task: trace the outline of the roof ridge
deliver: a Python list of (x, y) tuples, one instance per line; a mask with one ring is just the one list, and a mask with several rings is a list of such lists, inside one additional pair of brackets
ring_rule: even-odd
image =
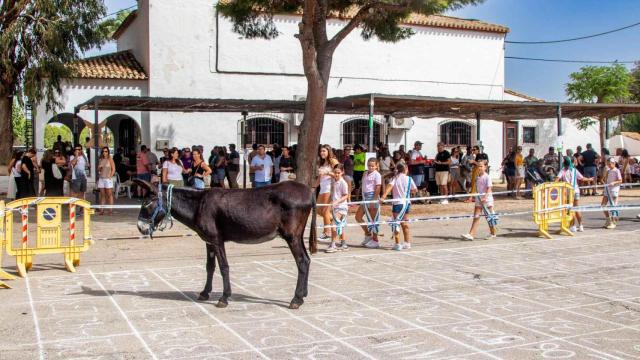
[(547, 102), (543, 99), (539, 98), (528, 95), (511, 89), (505, 88), (504, 87), (504, 92), (510, 94), (514, 96), (520, 97), (535, 102)]

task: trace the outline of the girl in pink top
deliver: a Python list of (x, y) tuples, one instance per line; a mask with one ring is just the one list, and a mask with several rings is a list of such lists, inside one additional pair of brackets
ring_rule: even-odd
[[(392, 236), (395, 242), (393, 249), (399, 251), (404, 249), (406, 250), (411, 248), (409, 225), (407, 221), (410, 208), (410, 197), (418, 191), (417, 187), (414, 181), (407, 174), (408, 172), (405, 163), (396, 163), (396, 174), (387, 185), (385, 191), (380, 200), (382, 203), (391, 192), (393, 197), (392, 210), (393, 220), (401, 221), (399, 224), (395, 223), (391, 225), (392, 229)], [(403, 245), (400, 242), (398, 227), (402, 229), (404, 240)]]
[[(582, 181), (592, 181), (594, 178), (586, 178), (575, 168), (571, 167), (571, 158), (565, 156), (563, 162), (563, 167), (557, 177), (556, 181), (563, 181), (573, 185), (574, 191), (573, 207), (579, 206), (580, 193), (579, 182)], [(579, 231), (583, 233), (584, 229), (582, 223), (582, 217), (579, 211), (575, 211), (571, 223), (570, 231), (573, 232)]]
[[(344, 234), (344, 227), (346, 224), (346, 219), (348, 212), (348, 206), (347, 201), (349, 197), (349, 187), (343, 177), (344, 173), (344, 169), (342, 164), (338, 164), (334, 166), (333, 173), (333, 179), (331, 189), (331, 208), (333, 220), (336, 227), (331, 228), (331, 242), (329, 246), (326, 250), (327, 253), (332, 253), (338, 250), (348, 250)], [(341, 242), (339, 246), (336, 245), (337, 239), (340, 238)]]
[[(492, 182), (486, 171), (487, 166), (486, 161), (482, 160), (476, 164), (478, 172), (478, 175), (476, 181), (476, 186), (477, 192), (484, 195), (477, 196), (474, 211), (472, 224), (469, 233), (462, 235), (462, 239), (470, 241), (474, 240), (481, 214), (485, 207), (487, 212), (484, 216), (494, 215), (493, 207)], [(486, 239), (494, 239), (496, 236), (496, 227), (491, 225), (488, 220), (490, 232), (490, 234)]]
[[(356, 215), (356, 220), (359, 224), (365, 222), (364, 215), (366, 214), (366, 223), (377, 222), (379, 219), (379, 206), (378, 201), (382, 183), (382, 179), (381, 175), (378, 171), (378, 161), (374, 158), (370, 158), (367, 163), (368, 171), (365, 172), (362, 179), (362, 200), (367, 201), (377, 201), (373, 203), (362, 204), (358, 209)], [(379, 225), (362, 225), (361, 227), (365, 236), (362, 244), (368, 248), (379, 248), (378, 235)]]
[[(616, 166), (616, 162), (615, 157), (610, 157), (607, 162), (606, 179), (605, 189), (602, 200), (601, 205), (615, 206), (617, 204), (620, 187), (622, 183), (622, 175), (620, 171)], [(618, 211), (612, 210), (614, 211), (604, 211), (606, 222), (604, 226), (607, 229), (616, 229), (616, 220)]]

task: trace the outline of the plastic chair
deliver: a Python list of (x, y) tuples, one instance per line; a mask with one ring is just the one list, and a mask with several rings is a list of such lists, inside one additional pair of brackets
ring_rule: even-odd
[(123, 184), (120, 180), (120, 178), (118, 173), (116, 173), (116, 187), (115, 185), (116, 191), (116, 196), (115, 194), (116, 199), (122, 192), (126, 191), (126, 194), (129, 199), (133, 198), (132, 197), (131, 190), (131, 186), (132, 182), (130, 180), (126, 181)]

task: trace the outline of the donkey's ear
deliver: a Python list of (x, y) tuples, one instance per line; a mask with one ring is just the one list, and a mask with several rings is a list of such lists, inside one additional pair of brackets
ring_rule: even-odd
[(132, 182), (146, 190), (150, 193), (155, 194), (157, 194), (157, 188), (153, 186), (150, 182), (143, 180), (137, 179), (133, 179)]

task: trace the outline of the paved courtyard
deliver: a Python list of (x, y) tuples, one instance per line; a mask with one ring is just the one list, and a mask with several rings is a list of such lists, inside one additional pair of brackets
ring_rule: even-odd
[[(37, 257), (29, 278), (9, 282), (15, 289), (1, 290), (0, 359), (428, 359), (640, 359), (640, 224), (633, 213), (623, 213), (623, 220), (616, 231), (600, 230), (601, 214), (588, 214), (588, 231), (572, 238), (558, 236), (555, 240), (538, 239), (529, 218), (503, 219), (500, 238), (491, 241), (461, 242), (455, 237), (469, 226), (467, 221), (414, 224), (415, 244), (411, 251), (370, 250), (354, 247), (347, 252), (315, 255), (312, 259), (309, 296), (300, 311), (287, 310), (295, 284), (296, 268), (282, 240), (252, 246), (231, 244), (228, 249), (234, 294), (227, 309), (216, 309), (217, 292), (208, 303), (194, 301), (204, 282), (204, 246), (196, 237), (171, 237), (130, 240), (101, 240), (84, 256), (76, 274), (64, 272), (59, 256)], [(98, 237), (110, 231), (136, 235), (135, 212), (126, 212), (118, 217), (96, 217), (94, 236)], [(347, 230), (353, 244), (360, 242), (355, 228)], [(13, 259), (5, 257), (5, 269), (13, 271)], [(221, 282), (217, 273), (213, 291), (220, 291)], [(174, 235), (185, 231), (177, 225)]]

